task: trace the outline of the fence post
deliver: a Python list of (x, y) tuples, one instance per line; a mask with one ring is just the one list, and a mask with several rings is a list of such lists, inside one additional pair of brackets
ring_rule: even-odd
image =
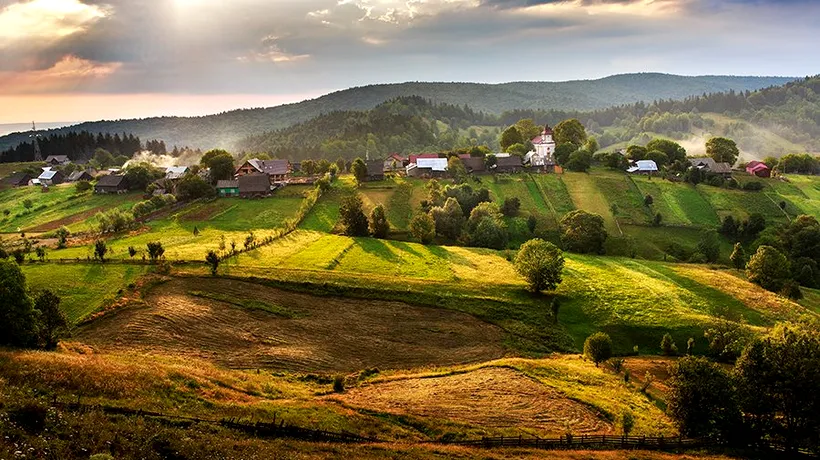
[(519, 446), (523, 445), (522, 444), (522, 435), (519, 435)]

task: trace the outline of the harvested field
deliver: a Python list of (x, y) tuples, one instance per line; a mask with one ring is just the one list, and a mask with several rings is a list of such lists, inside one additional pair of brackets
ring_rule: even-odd
[(470, 372), (441, 377), (402, 379), (355, 388), (340, 396), (332, 396), (354, 406), (401, 415), (408, 415), (426, 418), (445, 419), (484, 427), (533, 429), (546, 434), (564, 434), (568, 429), (575, 433), (613, 433), (613, 426), (593, 409), (567, 397), (562, 393), (509, 368), (487, 367)]
[[(466, 314), (443, 309), (413, 306), (404, 303), (320, 297), (280, 290), (250, 283), (223, 279), (176, 278), (156, 287), (145, 295), (145, 305), (135, 304), (105, 316), (81, 328), (74, 337), (102, 351), (133, 351), (205, 358), (232, 368), (269, 368), (299, 371), (343, 372), (375, 367), (388, 369), (435, 365), (448, 365), (497, 358), (505, 353), (501, 345), (504, 335), (500, 329)], [(257, 308), (245, 308), (241, 305), (262, 305)]]

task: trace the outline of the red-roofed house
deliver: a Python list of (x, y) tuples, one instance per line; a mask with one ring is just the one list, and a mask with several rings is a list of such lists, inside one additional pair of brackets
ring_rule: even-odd
[(767, 178), (771, 176), (771, 172), (769, 167), (765, 163), (755, 160), (748, 163), (746, 167), (746, 171), (750, 174), (758, 177)]
[(405, 167), (408, 162), (408, 159), (397, 153), (393, 153), (384, 160), (383, 169), (385, 171), (397, 171), (401, 170)]

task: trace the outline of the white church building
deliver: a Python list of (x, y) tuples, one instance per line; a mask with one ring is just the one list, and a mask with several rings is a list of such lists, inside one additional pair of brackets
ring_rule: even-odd
[(550, 168), (555, 165), (554, 154), (556, 145), (553, 136), (553, 131), (547, 124), (540, 135), (531, 140), (536, 150), (528, 152), (524, 158), (525, 163), (529, 163), (532, 167)]

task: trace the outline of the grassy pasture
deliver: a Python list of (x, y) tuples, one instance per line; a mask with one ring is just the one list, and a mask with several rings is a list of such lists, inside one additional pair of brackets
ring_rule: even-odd
[[(642, 196), (649, 195), (653, 196), (652, 214), (659, 211), (665, 224), (684, 226), (713, 227), (719, 224), (718, 215), (710, 204), (699, 192), (699, 188), (709, 186), (701, 186), (697, 188), (691, 184), (677, 183), (670, 182), (659, 178), (651, 179), (644, 177), (630, 176), (640, 192)], [(715, 190), (725, 191), (725, 189), (716, 189)]]
[(22, 268), (29, 285), (33, 290), (50, 289), (61, 297), (61, 307), (71, 323), (76, 323), (107, 304), (116, 300), (121, 290), (147, 272), (147, 268), (143, 266), (133, 265), (107, 264), (25, 264)]
[(31, 167), (33, 167), (39, 170), (39, 169), (46, 164), (43, 162), (12, 162), (8, 163), (0, 163), (0, 178), (5, 178), (9, 176), (13, 173)]
[(607, 198), (598, 187), (594, 178), (589, 174), (568, 172), (562, 175), (562, 180), (565, 185), (574, 205), (575, 209), (582, 209), (589, 212), (601, 215), (603, 218), (607, 229), (610, 234), (621, 234), (611, 211), (611, 205)]

